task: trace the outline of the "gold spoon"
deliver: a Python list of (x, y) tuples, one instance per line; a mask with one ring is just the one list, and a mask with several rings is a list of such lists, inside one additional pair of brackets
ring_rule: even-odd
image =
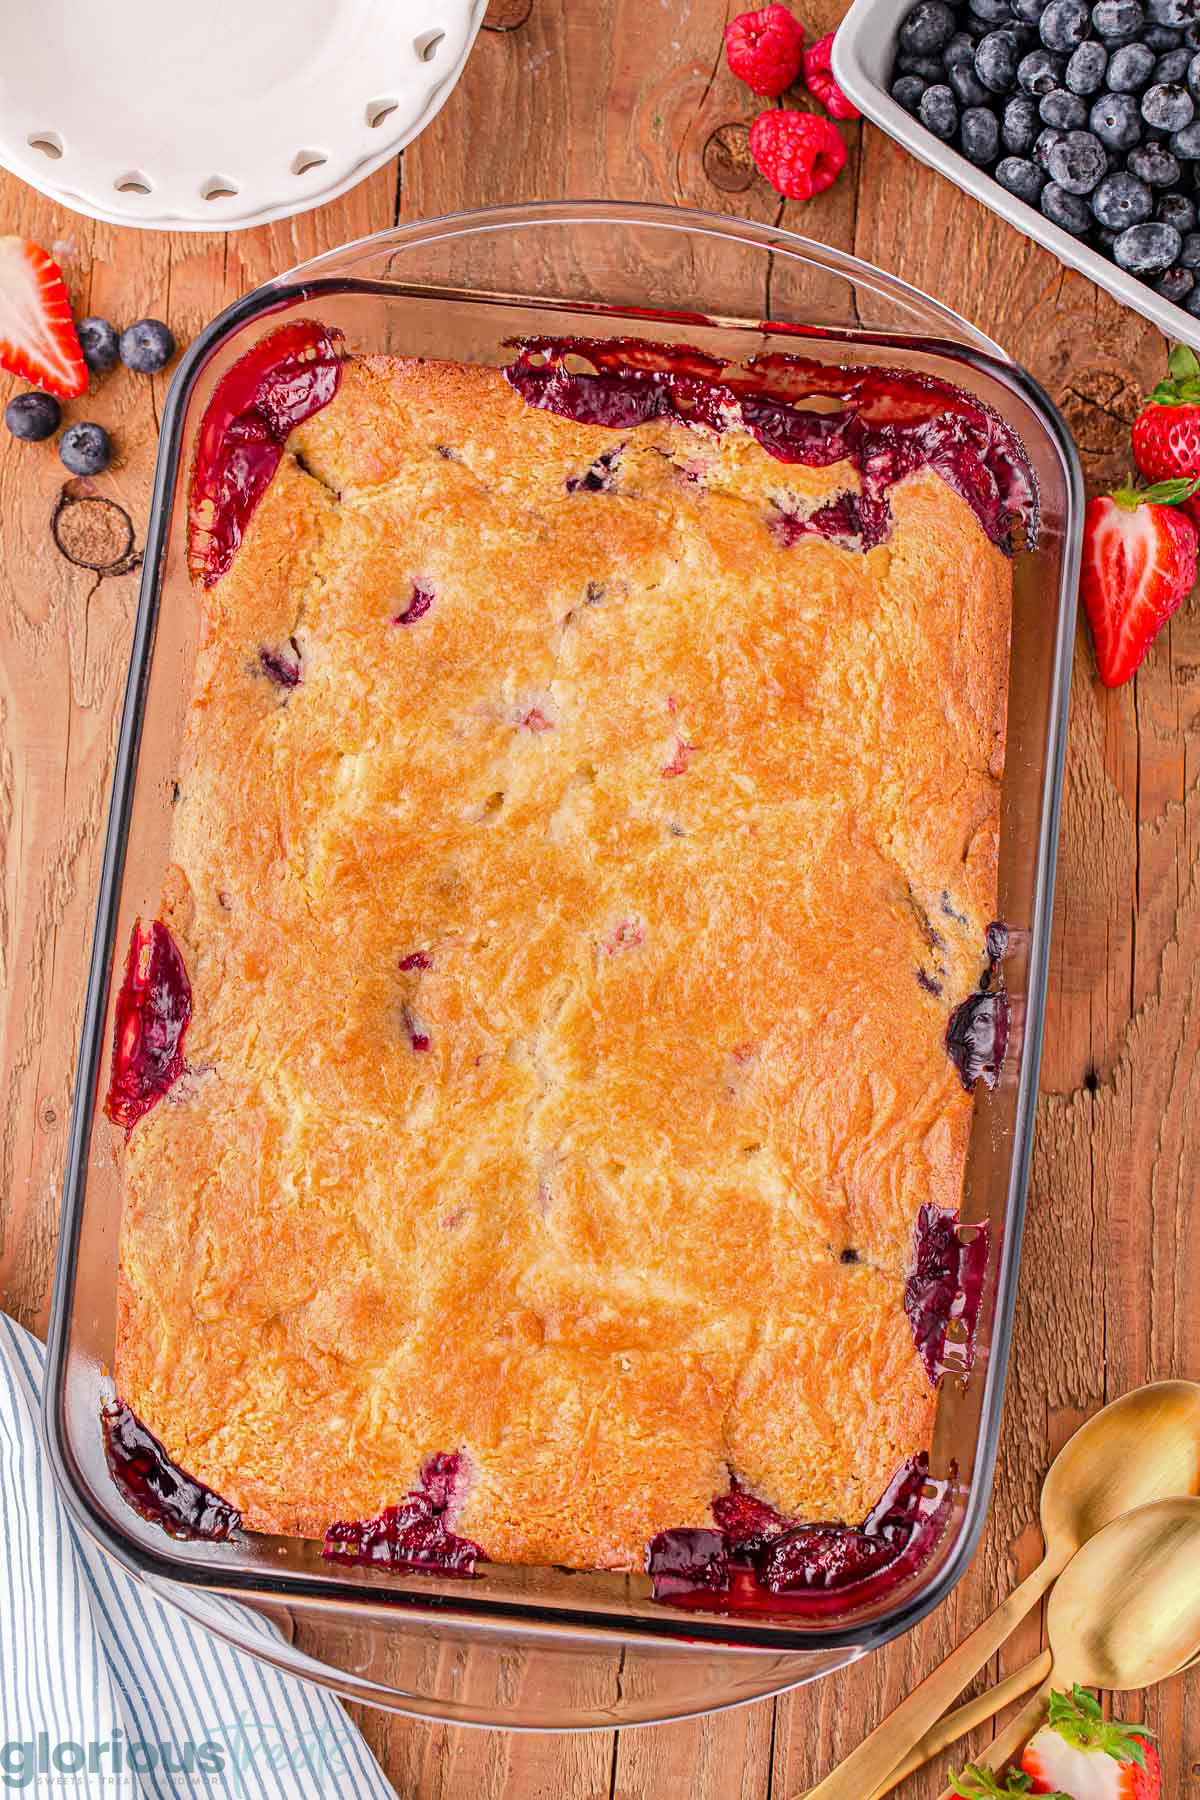
[[(1178, 1558), (1146, 1596), (1151, 1615), (1143, 1646), (1160, 1672), (1146, 1681), (1126, 1681), (1125, 1686), (1148, 1685), (1200, 1662), (1200, 1580), (1193, 1575), (1189, 1598), (1181, 1558), (1197, 1550), (1195, 1512), (1173, 1513), (1175, 1508), (1200, 1510), (1200, 1499), (1181, 1498), (1151, 1503), (1111, 1523), (1075, 1555), (1052, 1592), (1047, 1619), (1061, 1622), (1054, 1629), (1072, 1632), (1066, 1649), (1055, 1637), (1055, 1649), (1045, 1649), (1028, 1664), (936, 1723), (869, 1799), (878, 1800), (929, 1761), (1055, 1673), (1054, 1686), (1066, 1686), (1057, 1667), (1065, 1656), (1070, 1666), (1078, 1631), (1086, 1629), (1088, 1646), (1096, 1630), (1117, 1620), (1124, 1635), (1130, 1604), (1142, 1607), (1142, 1599), (1131, 1600), (1127, 1583), (1145, 1580), (1139, 1567), (1131, 1571), (1131, 1562), (1153, 1564), (1163, 1541), (1181, 1532), (1183, 1546), (1172, 1554)], [(1078, 1674), (1071, 1676), (1087, 1685), (1121, 1686), (1109, 1669), (1103, 1682)], [(1196, 1634), (1183, 1644), (1184, 1663), (1168, 1666), (1182, 1639), (1187, 1640), (1189, 1621), (1194, 1621)], [(1174, 1580), (1184, 1585), (1180, 1594), (1162, 1591)], [(1143, 1631), (1139, 1609), (1133, 1629)]]
[[(1068, 1690), (1073, 1683), (1117, 1692), (1149, 1687), (1177, 1673), (1195, 1657), (1200, 1646), (1200, 1498), (1180, 1497), (1155, 1501), (1113, 1521), (1080, 1550), (1053, 1591), (1046, 1611), (1054, 1687)], [(1033, 1700), (984, 1753), (983, 1765), (998, 1769), (1017, 1754), (1041, 1722), (1051, 1684), (1048, 1677)]]
[(980, 1626), (875, 1729), (866, 1740), (808, 1795), (808, 1800), (862, 1800), (871, 1794), (986, 1663), (1057, 1578), (1076, 1551), (1107, 1524), (1132, 1509), (1162, 1497), (1195, 1494), (1200, 1487), (1200, 1385), (1185, 1381), (1168, 1381), (1146, 1385), (1118, 1399), (1083, 1424), (1060, 1451), (1044, 1481), (1039, 1509), (1046, 1551), (1042, 1562)]

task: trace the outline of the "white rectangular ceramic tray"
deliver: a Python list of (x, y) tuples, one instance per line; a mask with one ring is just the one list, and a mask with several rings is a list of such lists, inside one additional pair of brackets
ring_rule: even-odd
[(914, 0), (854, 0), (834, 40), (833, 71), (837, 82), (863, 115), (915, 156), (994, 210), (1018, 230), (1044, 245), (1064, 262), (1112, 293), (1120, 302), (1142, 313), (1169, 337), (1200, 349), (1200, 321), (1121, 269), (1000, 186), (990, 175), (933, 135), (891, 97), (887, 87), (895, 59), (898, 29)]

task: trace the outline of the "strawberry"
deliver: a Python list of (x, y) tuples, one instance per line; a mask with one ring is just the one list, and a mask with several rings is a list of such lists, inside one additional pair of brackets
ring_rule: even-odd
[(1033, 1782), (1028, 1792), (1041, 1795), (1066, 1791), (1076, 1800), (1158, 1800), (1161, 1790), (1161, 1766), (1157, 1751), (1147, 1740), (1150, 1734), (1141, 1726), (1105, 1721), (1098, 1700), (1077, 1684), (1070, 1694), (1051, 1692), (1048, 1720), (1022, 1753), (1021, 1768)]
[[(952, 1776), (950, 1793), (965, 1800), (1016, 1800), (1016, 1797), (1027, 1796), (1033, 1792), (1032, 1779), (1028, 1774), (1015, 1772), (1002, 1779), (993, 1770), (971, 1763), (956, 1777)], [(1049, 1800), (1074, 1800), (1071, 1795), (1060, 1793), (1047, 1796)]]
[(39, 245), (15, 236), (0, 237), (0, 365), (59, 398), (76, 398), (86, 391), (89, 376), (81, 352), (61, 269)]
[[(1200, 361), (1189, 347), (1175, 346), (1169, 356), (1170, 378), (1159, 383), (1144, 404), (1132, 427), (1132, 452), (1135, 463), (1146, 480), (1152, 483), (1175, 477), (1200, 477)], [(1183, 502), (1183, 509), (1200, 527), (1200, 496)]]
[(1126, 488), (1094, 499), (1086, 506), (1080, 592), (1093, 636), (1097, 668), (1103, 683), (1113, 688), (1130, 679), (1158, 631), (1195, 584), (1197, 575), (1197, 535), (1192, 523), (1177, 509), (1200, 482), (1175, 480), (1142, 491)]

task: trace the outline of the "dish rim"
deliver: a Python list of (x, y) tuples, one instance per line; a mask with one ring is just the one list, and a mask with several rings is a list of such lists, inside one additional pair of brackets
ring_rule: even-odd
[[(155, 1550), (117, 1531), (97, 1508), (72, 1450), (64, 1421), (69, 1337), (87, 1183), (88, 1151), (107, 1045), (104, 1031), (145, 704), (176, 486), (184, 453), (183, 428), (192, 387), (211, 357), (234, 331), (294, 302), (364, 290), (396, 298), (409, 291), (391, 283), (309, 273), (370, 245), (418, 243), (425, 237), (540, 223), (661, 223), (796, 251), (855, 280), (861, 272), (882, 288), (957, 326), (954, 313), (873, 266), (784, 230), (715, 215), (631, 203), (559, 202), (457, 214), (372, 235), (274, 279), (233, 303), (199, 334), (182, 357), (165, 401), (98, 894), (65, 1171), (43, 1400), (44, 1431), (55, 1481), (77, 1523), (132, 1574), (248, 1598), (339, 1601), (350, 1609), (392, 1607), (398, 1620), (412, 1610), (529, 1629), (586, 1634), (605, 1642), (642, 1639), (777, 1651), (873, 1649), (911, 1628), (944, 1600), (973, 1559), (990, 1505), (1020, 1263), (1042, 1044), (1073, 646), (1083, 484), (1076, 451), (1057, 409), (1034, 380), (1002, 353), (912, 333), (832, 327), (815, 335), (834, 341), (930, 352), (964, 363), (1015, 389), (1044, 425), (1062, 465), (1066, 492), (1063, 558), (1050, 678), (1043, 800), (1034, 868), (1024, 1028), (1008, 1168), (1005, 1228), (975, 1451), (975, 1467), (956, 1544), (933, 1580), (878, 1616), (844, 1624), (756, 1625), (752, 1616), (702, 1613), (663, 1605), (652, 1618), (481, 1595), (464, 1581), (462, 1594), (356, 1586), (343, 1578), (214, 1568), (172, 1557), (169, 1537)], [(982, 333), (963, 325), (970, 337), (990, 345)]]

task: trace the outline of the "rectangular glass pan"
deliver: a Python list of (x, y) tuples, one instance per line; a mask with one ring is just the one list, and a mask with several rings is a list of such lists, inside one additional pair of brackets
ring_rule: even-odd
[[(941, 307), (857, 260), (775, 229), (671, 209), (579, 203), (489, 211), (405, 227), (349, 246), (281, 277), (235, 304), (189, 348), (174, 379), (165, 412), (99, 899), (71, 1133), (46, 1390), (46, 1426), (58, 1481), (78, 1520), (123, 1564), (158, 1584), (214, 1591), (350, 1628), (359, 1613), (376, 1634), (392, 1619), (531, 1636), (568, 1632), (598, 1642), (631, 1637), (812, 1655), (813, 1673), (897, 1635), (941, 1601), (967, 1565), (986, 1516), (1009, 1347), (1038, 1074), (1075, 605), (1081, 484), (1075, 453), (1059, 417), (1040, 389), (981, 336)], [(103, 1460), (97, 1416), (114, 1340), (121, 1145), (100, 1104), (108, 1077), (113, 1004), (134, 919), (155, 917), (166, 859), (178, 747), (191, 689), (199, 609), (185, 566), (186, 481), (198, 422), (219, 376), (265, 332), (292, 316), (316, 317), (343, 330), (349, 348), (503, 364), (508, 340), (526, 335), (619, 336), (681, 342), (737, 359), (771, 349), (837, 363), (917, 370), (957, 384), (996, 409), (1025, 444), (1041, 486), (1042, 528), (1037, 548), (1016, 556), (1006, 767), (1002, 797), (999, 913), (1012, 931), (1006, 970), (1014, 1023), (1000, 1085), (977, 1096), (962, 1219), (990, 1225), (992, 1247), (971, 1377), (942, 1380), (932, 1470), (957, 1469), (955, 1509), (936, 1553), (914, 1577), (871, 1604), (813, 1619), (684, 1612), (653, 1602), (644, 1577), (484, 1564), (473, 1582), (337, 1568), (321, 1560), (319, 1543), (251, 1536), (225, 1544), (180, 1544), (139, 1519), (118, 1497)], [(791, 1660), (777, 1687), (804, 1677), (804, 1658)]]

